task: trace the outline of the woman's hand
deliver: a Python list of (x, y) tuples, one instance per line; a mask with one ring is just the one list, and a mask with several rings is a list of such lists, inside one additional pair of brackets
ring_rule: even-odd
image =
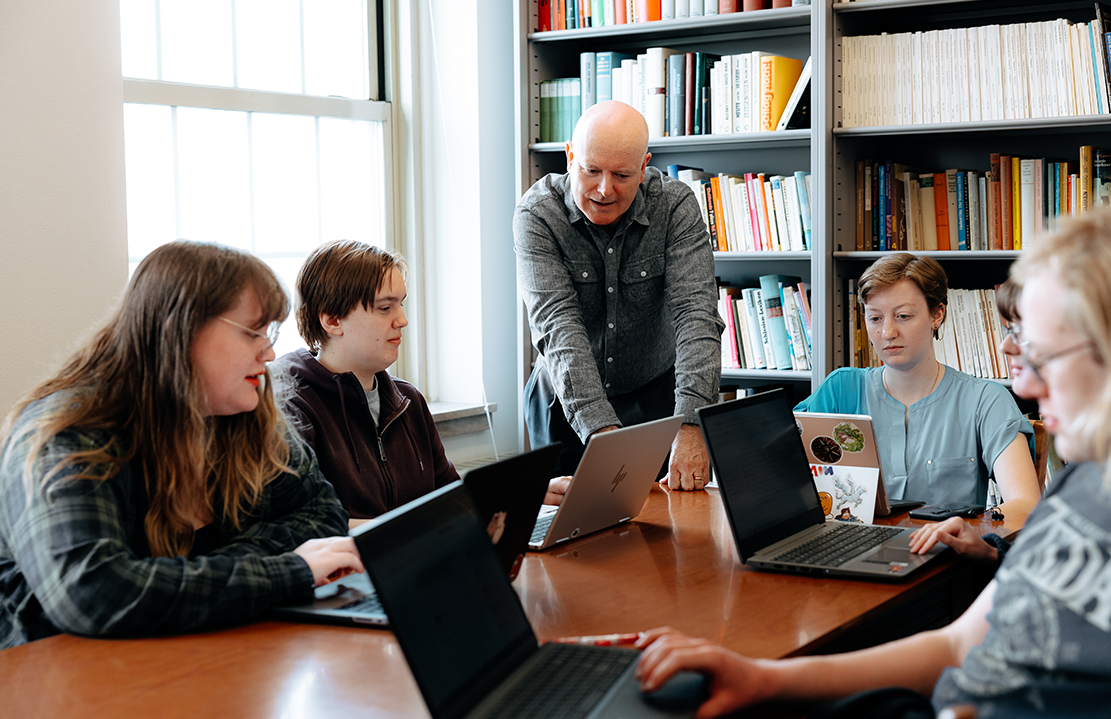
[(292, 551), (305, 560), (312, 572), (315, 586), (320, 586), (353, 573), (365, 571), (353, 539), (349, 537), (330, 537), (309, 540)]
[(962, 518), (955, 517), (916, 530), (910, 537), (910, 548), (912, 552), (921, 554), (927, 552), (939, 542), (953, 549), (961, 556), (979, 561), (997, 562), (999, 557), (996, 548), (984, 541), (978, 531)]
[(690, 637), (670, 628), (665, 627), (644, 632), (635, 646), (644, 650), (635, 673), (643, 691), (650, 692), (660, 687), (677, 672), (684, 670), (701, 672), (710, 678), (709, 699), (697, 710), (696, 719), (706, 719), (727, 714), (745, 706), (765, 700), (770, 696), (764, 663), (748, 659), (709, 641)]

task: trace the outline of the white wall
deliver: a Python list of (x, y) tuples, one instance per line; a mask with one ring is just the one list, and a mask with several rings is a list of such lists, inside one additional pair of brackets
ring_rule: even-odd
[[(420, 0), (421, 91), (424, 116), (422, 129), (424, 261), (426, 268), (429, 399), (451, 402), (480, 401), (484, 384), (487, 401), (497, 403), (493, 435), (499, 452), (517, 449), (516, 298), (511, 219), (516, 200), (514, 182), (512, 12), (497, 0)], [(466, 459), (492, 453), (490, 432), (445, 439), (445, 446), (453, 459)]]
[(51, 373), (110, 312), (127, 281), (127, 257), (119, 14), (118, 0), (5, 0), (0, 7), (0, 175), (0, 334), (4, 349), (0, 363), (0, 415), (6, 414), (20, 397)]

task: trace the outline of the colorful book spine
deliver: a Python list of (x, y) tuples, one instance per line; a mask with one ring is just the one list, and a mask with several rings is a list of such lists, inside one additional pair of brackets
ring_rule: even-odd
[(780, 284), (790, 285), (799, 282), (799, 278), (780, 275), (766, 275), (759, 277), (769, 336), (772, 343), (777, 369), (784, 370), (792, 370), (792, 359), (783, 312), (779, 288)]

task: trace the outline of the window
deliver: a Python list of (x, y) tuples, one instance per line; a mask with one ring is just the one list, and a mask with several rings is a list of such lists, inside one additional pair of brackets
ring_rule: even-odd
[[(390, 105), (379, 101), (378, 17), (375, 0), (121, 0), (129, 254), (132, 269), (155, 246), (179, 238), (217, 242), (250, 250), (268, 262), (292, 292), (296, 273), (308, 253), (323, 241), (342, 238), (384, 245), (388, 234)], [(275, 348), (279, 355), (302, 345), (291, 318)]]

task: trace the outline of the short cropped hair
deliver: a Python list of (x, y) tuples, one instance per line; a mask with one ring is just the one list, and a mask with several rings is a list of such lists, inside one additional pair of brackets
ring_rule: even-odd
[(407, 265), (399, 253), (359, 241), (338, 240), (321, 245), (309, 255), (297, 276), (296, 287), (299, 299), (296, 315), (298, 330), (314, 356), (327, 344), (330, 337), (320, 324), (320, 316), (324, 314), (343, 319), (359, 304), (366, 308), (373, 304), (376, 294), (395, 268), (407, 275)]
[[(918, 256), (905, 252), (899, 252), (881, 258), (871, 265), (862, 275), (858, 284), (858, 294), (862, 302), (866, 304), (871, 293), (888, 288), (905, 279), (910, 280), (920, 289), (925, 297), (931, 316), (939, 307), (946, 308), (948, 301), (948, 289), (946, 272), (937, 261), (927, 256)], [(945, 321), (947, 313), (943, 312), (941, 323)], [(935, 340), (939, 336), (937, 328), (934, 332)]]

